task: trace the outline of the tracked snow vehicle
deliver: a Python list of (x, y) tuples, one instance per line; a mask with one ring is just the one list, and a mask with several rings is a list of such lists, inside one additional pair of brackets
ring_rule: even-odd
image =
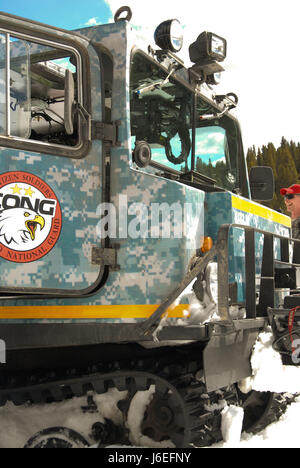
[[(127, 394), (116, 403), (126, 423), (121, 428), (108, 421), (93, 428), (94, 439), (101, 443), (130, 441), (126, 419), (135, 394), (152, 389), (153, 395), (145, 410), (140, 432), (158, 443), (169, 439), (177, 447), (204, 446), (220, 439), (220, 401), (245, 406), (244, 429), (249, 430), (266, 418), (273, 404), (274, 394), (253, 392), (242, 394), (236, 383), (251, 375), (250, 355), (258, 335), (271, 320), (280, 350), (290, 355), (292, 351), (285, 324), (290, 307), (280, 308), (296, 284), (295, 268), (291, 263), (290, 219), (257, 203), (273, 197), (273, 178), (268, 168), (254, 168), (248, 178), (239, 124), (231, 111), (237, 104), (236, 94), (217, 95), (215, 89), (226, 53), (226, 41), (215, 34), (203, 32), (189, 48), (191, 65), (188, 69), (178, 55), (182, 41), (178, 20), (164, 21), (155, 32), (156, 47), (141, 39), (139, 30), (130, 24), (131, 10), (125, 6), (116, 13), (115, 22), (70, 32), (3, 13), (0, 14), (0, 149), (1, 156), (0, 187), (0, 339), (5, 355), (0, 364), (0, 404), (49, 403), (87, 394), (90, 410), (93, 406), (92, 392), (103, 394), (113, 387)], [(44, 429), (26, 444), (32, 446), (84, 446), (81, 436), (68, 429)]]

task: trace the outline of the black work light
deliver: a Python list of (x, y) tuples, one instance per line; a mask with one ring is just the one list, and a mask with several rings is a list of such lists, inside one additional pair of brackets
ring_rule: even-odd
[(221, 79), (221, 71), (220, 71), (207, 76), (206, 82), (209, 84), (214, 85), (218, 85), (220, 83)]
[(226, 58), (227, 44), (225, 39), (213, 33), (209, 32), (202, 32), (198, 37), (194, 43), (190, 45), (189, 49), (189, 53), (191, 62), (196, 63), (208, 63), (214, 61), (221, 62)]
[(156, 29), (154, 34), (154, 38), (156, 45), (162, 49), (167, 50), (174, 52), (178, 52), (181, 50), (183, 43), (183, 35), (181, 23), (176, 19), (168, 20), (161, 23)]

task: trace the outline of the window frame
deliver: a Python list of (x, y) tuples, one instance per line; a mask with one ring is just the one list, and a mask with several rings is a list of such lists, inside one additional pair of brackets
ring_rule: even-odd
[[(91, 93), (90, 62), (87, 50), (76, 38), (72, 39), (60, 35), (56, 32), (45, 32), (40, 30), (28, 31), (24, 28), (12, 28), (7, 25), (3, 26), (0, 20), (0, 33), (6, 35), (16, 38), (51, 47), (74, 54), (77, 62), (78, 92), (78, 101), (87, 111), (91, 116)], [(78, 159), (85, 157), (90, 149), (91, 141), (86, 138), (81, 124), (79, 127), (79, 140), (76, 146), (69, 146), (37, 141), (11, 135), (11, 136), (0, 135), (0, 147), (9, 148), (26, 151)], [(6, 46), (6, 55), (10, 50), (8, 44)], [(6, 74), (8, 75), (9, 71), (7, 66)]]
[[(196, 129), (195, 121), (196, 115), (196, 106), (197, 98), (201, 99), (216, 109), (216, 111), (222, 112), (222, 108), (199, 90), (194, 88), (191, 84), (175, 75), (176, 76), (171, 77), (187, 89), (193, 94), (193, 106), (191, 118), (193, 123), (192, 128), (191, 164), (191, 171), (204, 177), (206, 176), (195, 170), (195, 165)], [(237, 130), (238, 142), (237, 140), (238, 150), (237, 159), (239, 183), (242, 196), (249, 198), (248, 178), (243, 148), (240, 124), (236, 117), (231, 114), (226, 114), (233, 122)], [(178, 176), (181, 182), (185, 183), (182, 177), (183, 173), (161, 163), (151, 160), (149, 166), (154, 168), (166, 174), (170, 175), (171, 178)], [(136, 54), (140, 54), (146, 59), (162, 69), (168, 75), (168, 69), (163, 65), (150, 56), (142, 50), (138, 48), (134, 48), (131, 53), (129, 72), (131, 81), (131, 71), (132, 63)], [(226, 188), (217, 187), (221, 190), (228, 191)], [(139, 171), (144, 171), (148, 168), (143, 169), (139, 168)], [(130, 126), (131, 124), (131, 113), (130, 115)]]
[[(167, 68), (152, 57), (150, 56), (141, 49), (135, 47), (131, 52), (130, 59), (129, 76), (129, 80), (131, 83), (131, 71), (132, 63), (136, 54), (142, 55), (147, 60), (160, 68), (168, 75), (169, 72)], [(183, 173), (171, 167), (163, 165), (163, 164), (156, 161), (151, 161), (149, 165), (159, 170), (161, 170), (174, 175), (182, 175)], [(172, 76), (172, 78), (191, 92), (191, 97), (194, 102), (195, 90), (189, 83), (177, 76)], [(191, 142), (192, 143), (191, 148), (191, 168), (193, 164), (194, 153), (193, 142), (193, 138)], [(131, 127), (131, 109), (129, 110), (130, 118), (130, 129)], [(193, 118), (193, 110), (191, 116), (191, 121)], [(192, 129), (193, 132), (193, 126)]]

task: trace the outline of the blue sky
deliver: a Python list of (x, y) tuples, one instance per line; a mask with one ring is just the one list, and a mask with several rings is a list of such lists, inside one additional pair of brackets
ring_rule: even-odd
[(211, 31), (226, 38), (228, 42), (228, 55), (223, 65), (226, 71), (222, 75), (222, 82), (215, 90), (217, 94), (236, 93), (240, 99), (236, 112), (242, 127), (244, 143), (246, 148), (253, 145), (260, 146), (269, 142), (279, 145), (282, 137), (300, 142), (299, 118), (300, 98), (299, 86), (300, 64), (297, 54), (300, 44), (300, 30), (299, 26), (300, 8), (300, 0), (216, 0), (208, 2), (188, 0), (125, 0), (0, 0), (0, 10), (66, 29), (73, 29), (110, 21), (118, 8), (123, 5), (131, 6), (133, 12), (132, 23), (141, 26), (144, 34), (147, 30), (152, 39), (155, 28), (161, 21), (172, 18), (178, 18), (185, 27), (185, 40), (180, 56), (188, 67), (188, 47), (202, 31)]
[(27, 18), (49, 24), (58, 27), (69, 29), (75, 29), (80, 27), (84, 27), (87, 22), (92, 18), (97, 18), (100, 22), (105, 23), (110, 19), (112, 15), (110, 9), (104, 0), (53, 0), (49, 1), (33, 0), (0, 0), (0, 10), (4, 12)]

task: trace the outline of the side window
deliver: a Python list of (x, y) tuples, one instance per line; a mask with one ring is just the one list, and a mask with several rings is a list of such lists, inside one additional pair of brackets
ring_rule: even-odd
[(62, 146), (76, 146), (79, 142), (78, 122), (74, 116), (74, 102), (78, 100), (78, 86), (77, 57), (75, 51), (61, 48), (41, 41), (40, 43), (11, 35), (0, 31), (0, 136), (22, 138), (30, 141)]

